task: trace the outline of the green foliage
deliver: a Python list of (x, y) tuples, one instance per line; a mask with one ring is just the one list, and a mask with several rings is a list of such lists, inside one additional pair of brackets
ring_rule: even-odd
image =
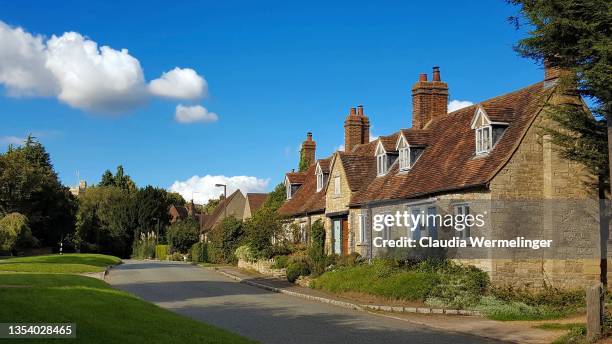
[(316, 279), (312, 281), (311, 285), (315, 288), (327, 290), (335, 293), (339, 293), (352, 291), (366, 293), (395, 299), (410, 300), (425, 300), (431, 291), (439, 282), (440, 278), (436, 273), (412, 271), (406, 271), (393, 267), (384, 261), (378, 260), (370, 264), (364, 264), (351, 267), (342, 267), (332, 271), (328, 271)]
[(418, 271), (436, 272), (440, 277), (440, 283), (435, 286), (430, 293), (427, 302), (432, 305), (449, 308), (460, 309), (472, 308), (478, 304), (482, 296), (487, 290), (490, 284), (490, 279), (486, 272), (472, 266), (465, 266), (457, 264), (449, 260), (425, 260), (413, 268)]
[(251, 249), (249, 245), (243, 245), (241, 246), (240, 246), (236, 249), (235, 254), (236, 258), (244, 261), (251, 262), (255, 261), (257, 260)]
[(132, 254), (132, 258), (139, 259), (153, 259), (156, 253), (156, 249), (157, 239), (154, 232), (146, 233), (141, 233), (139, 238), (134, 241), (133, 245)]
[(324, 251), (325, 239), (325, 229), (322, 221), (317, 219), (311, 226), (311, 241), (310, 246), (308, 249), (308, 256), (311, 262), (311, 272), (316, 276), (322, 274), (327, 266), (327, 262), (326, 256)]
[(186, 203), (185, 199), (179, 193), (173, 192), (167, 192), (166, 195), (167, 200), (167, 204), (172, 205), (180, 206), (184, 206)]
[(206, 205), (204, 205), (201, 211), (204, 214), (212, 214), (216, 208), (219, 204), (220, 203), (220, 199), (210, 199)]
[(100, 183), (97, 185), (100, 187), (117, 187), (129, 191), (136, 191), (137, 187), (129, 175), (125, 174), (123, 166), (119, 165), (116, 170), (115, 176), (109, 171), (111, 170), (106, 170), (102, 176)]
[(138, 226), (135, 195), (129, 191), (115, 187), (91, 187), (78, 196), (79, 206), (77, 214), (77, 228), (74, 240), (77, 248), (82, 252), (95, 252), (108, 253), (122, 257), (129, 256), (135, 232)]
[(208, 255), (207, 243), (203, 242), (198, 242), (193, 245), (190, 251), (191, 258), (192, 262), (199, 263), (209, 262)]
[(9, 252), (14, 253), (18, 250), (31, 247), (37, 244), (37, 240), (33, 237), (30, 229), (28, 225), (28, 219), (24, 215), (17, 213), (12, 213), (5, 216), (0, 219), (0, 252)]
[(171, 225), (168, 229), (167, 235), (169, 244), (171, 245), (172, 251), (177, 251), (183, 253), (187, 253), (192, 246), (194, 244), (199, 241), (199, 236), (200, 230), (199, 223), (195, 219), (187, 218)]
[(569, 0), (548, 1), (544, 0), (510, 0), (509, 2), (520, 7), (520, 16), (510, 18), (519, 27), (524, 20), (530, 27), (529, 36), (519, 41), (515, 49), (521, 56), (533, 59), (541, 63), (545, 61), (551, 66), (560, 67), (570, 71), (559, 84), (563, 93), (573, 92), (591, 99), (594, 105), (590, 110), (595, 114), (595, 118), (584, 111), (580, 105), (564, 105), (551, 107), (550, 116), (560, 128), (549, 128), (546, 133), (551, 134), (553, 142), (559, 146), (564, 157), (585, 164), (594, 175), (607, 180), (609, 176), (606, 119), (610, 119), (612, 108), (612, 27), (612, 3), (595, 0), (585, 0), (581, 1)]
[(310, 275), (310, 271), (309, 266), (306, 262), (292, 262), (287, 266), (286, 271), (287, 280), (292, 283), (296, 281), (300, 276), (306, 276)]
[(21, 147), (10, 146), (6, 152), (0, 155), (0, 208), (5, 213), (17, 212), (27, 217), (33, 236), (39, 239), (42, 245), (56, 247), (61, 238), (74, 232), (76, 205), (74, 197), (70, 194), (69, 190), (61, 184), (56, 173), (53, 168), (50, 158), (43, 145), (30, 135)]
[(304, 148), (300, 149), (300, 157), (298, 169), (301, 172), (306, 171), (309, 167), (311, 163), (311, 161), (307, 159), (303, 149)]
[(245, 239), (253, 251), (254, 255), (259, 258), (270, 258), (274, 253), (274, 247), (271, 240), (274, 237), (278, 237), (282, 230), (282, 225), (281, 218), (276, 211), (270, 208), (266, 208), (262, 207), (250, 218), (244, 222)]
[(574, 311), (586, 305), (585, 295), (584, 290), (577, 289), (575, 290), (564, 290), (546, 285), (542, 289), (536, 290), (531, 290), (525, 287), (517, 287), (512, 285), (492, 287), (490, 291), (491, 295), (500, 300), (508, 302), (516, 301), (524, 303), (531, 306), (545, 306), (560, 310), (570, 311)]
[(272, 266), (271, 267), (275, 269), (280, 269), (287, 268), (289, 261), (289, 256), (285, 255), (274, 256), (274, 262)]
[(158, 260), (166, 260), (168, 256), (170, 250), (170, 246), (168, 245), (156, 245), (155, 250), (155, 258)]
[(235, 263), (236, 259), (234, 252), (242, 243), (244, 239), (243, 222), (231, 216), (222, 220), (209, 234), (209, 244), (208, 249), (210, 261), (214, 263)]
[(185, 256), (179, 252), (173, 252), (169, 257), (170, 260), (173, 261), (185, 261)]
[(336, 264), (339, 266), (343, 267), (344, 266), (348, 266), (348, 267), (357, 265), (363, 262), (363, 260), (359, 253), (354, 252), (348, 255), (342, 256), (341, 256), (336, 260)]
[(136, 236), (140, 232), (155, 231), (162, 230), (162, 228), (158, 228), (158, 224), (160, 227), (169, 222), (168, 208), (169, 209), (172, 200), (167, 191), (165, 189), (148, 186), (137, 191), (135, 198), (134, 210), (136, 217), (137, 230), (135, 234)]
[(274, 189), (268, 196), (265, 201), (260, 210), (265, 209), (269, 209), (275, 211), (279, 209), (281, 205), (285, 202), (286, 198), (286, 192), (285, 187), (283, 183), (279, 183)]
[(527, 320), (543, 320), (560, 318), (568, 314), (561, 310), (556, 310), (547, 306), (531, 306), (519, 301), (504, 301), (492, 296), (484, 296), (481, 300), (479, 304), (476, 308), (479, 312), (490, 319), (504, 321)]

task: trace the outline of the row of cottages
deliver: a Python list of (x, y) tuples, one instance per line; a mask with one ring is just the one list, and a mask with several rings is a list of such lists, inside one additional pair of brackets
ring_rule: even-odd
[[(382, 239), (396, 239), (401, 237), (442, 239), (456, 237), (466, 239), (482, 236), (493, 239), (553, 239), (553, 249), (443, 248), (444, 254), (454, 259), (476, 265), (489, 273), (494, 284), (523, 283), (539, 287), (544, 283), (569, 287), (589, 284), (600, 278), (600, 255), (597, 193), (587, 183), (593, 179), (583, 166), (561, 158), (541, 128), (551, 125), (545, 115), (546, 105), (564, 103), (585, 106), (579, 97), (562, 94), (557, 88), (558, 69), (545, 69), (545, 80), (524, 88), (448, 113), (448, 84), (442, 81), (439, 68), (434, 66), (432, 80), (422, 73), (412, 88), (412, 127), (370, 141), (370, 121), (362, 106), (351, 109), (344, 122), (345, 149), (322, 159), (315, 159), (316, 145), (310, 132), (302, 147), (302, 153), (311, 163), (307, 171), (286, 173), (285, 181), (287, 200), (278, 210), (306, 232), (315, 220), (323, 220), (326, 230), (326, 252), (342, 255), (357, 252), (367, 259), (396, 253), (397, 249), (374, 245)], [(486, 217), (485, 226), (479, 227), (469, 224), (461, 231), (441, 223), (419, 224), (414, 231), (390, 223), (373, 230), (373, 220), (378, 215), (394, 215), (397, 211), (424, 215), (453, 215), (482, 214)]]

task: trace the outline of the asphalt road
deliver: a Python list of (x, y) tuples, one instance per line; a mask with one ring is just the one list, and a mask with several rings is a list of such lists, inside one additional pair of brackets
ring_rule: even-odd
[(494, 343), (494, 341), (464, 334), (442, 332), (404, 321), (307, 300), (282, 294), (274, 293), (236, 282), (213, 271), (182, 263), (139, 261), (128, 261), (113, 269), (106, 280), (115, 287), (129, 292), (165, 308), (187, 316), (231, 331), (264, 343), (286, 344), (291, 343), (349, 343), (353, 344), (394, 343)]

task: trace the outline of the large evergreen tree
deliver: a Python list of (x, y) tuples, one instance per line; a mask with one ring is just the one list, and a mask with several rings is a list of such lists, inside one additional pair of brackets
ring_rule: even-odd
[(33, 235), (40, 240), (42, 245), (56, 247), (61, 238), (73, 232), (76, 208), (76, 203), (68, 189), (61, 184), (56, 173), (53, 168), (49, 155), (43, 145), (30, 135), (22, 146), (14, 147), (10, 146), (6, 153), (0, 155), (0, 207), (5, 212), (17, 212), (26, 216)]

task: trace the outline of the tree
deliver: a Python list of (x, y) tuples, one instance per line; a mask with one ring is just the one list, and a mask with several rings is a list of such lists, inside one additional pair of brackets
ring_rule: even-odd
[(58, 177), (53, 168), (50, 158), (43, 145), (38, 142), (34, 137), (28, 136), (23, 145), (18, 147), (10, 146), (6, 153), (0, 155), (0, 206), (6, 213), (17, 212), (27, 217), (34, 236), (41, 240), (43, 245), (56, 247), (61, 238), (73, 232), (75, 219), (76, 203), (74, 198), (66, 187), (61, 184)]
[(168, 192), (164, 189), (148, 186), (137, 191), (135, 204), (137, 208), (137, 233), (134, 234), (138, 236), (140, 232), (147, 232), (152, 231), (156, 232), (162, 229), (157, 226), (162, 226), (169, 222), (169, 217), (168, 210), (171, 204), (168, 196)]
[(186, 203), (185, 199), (179, 193), (173, 192), (167, 192), (167, 198), (168, 204), (179, 206), (184, 206)]
[(199, 241), (199, 223), (195, 220), (191, 218), (187, 218), (171, 225), (168, 229), (168, 242), (174, 250), (183, 253), (187, 253), (193, 245)]
[(286, 200), (286, 191), (285, 187), (283, 183), (279, 183), (274, 189), (271, 193), (269, 193), (267, 198), (262, 207), (263, 208), (271, 209), (275, 211), (279, 209)]
[(549, 106), (547, 113), (556, 126), (543, 129), (564, 158), (584, 164), (597, 179), (597, 187), (600, 200), (601, 280), (606, 284), (607, 258), (606, 250), (609, 233), (607, 208), (604, 202), (612, 164), (610, 160), (612, 147), (612, 122), (610, 117), (612, 110), (612, 2), (593, 0), (510, 0), (509, 2), (520, 7), (520, 16), (509, 18), (518, 28), (524, 20), (530, 25), (529, 36), (519, 41), (515, 49), (521, 56), (533, 59), (550, 68), (559, 68), (566, 71), (558, 83), (559, 93), (572, 96), (580, 95), (592, 101), (591, 116), (583, 105), (570, 102)]
[(137, 187), (129, 175), (126, 174), (122, 165), (119, 165), (116, 170), (115, 175), (111, 174), (110, 170), (106, 170), (103, 174), (100, 183), (97, 185), (103, 187), (113, 186), (121, 188), (130, 191), (136, 191)]
[(282, 230), (282, 225), (281, 218), (277, 212), (274, 209), (262, 207), (250, 218), (244, 222), (245, 237), (251, 249), (257, 257), (269, 258), (272, 253), (273, 246), (272, 243), (272, 238), (278, 238)]
[(612, 3), (595, 0), (558, 0), (554, 1), (542, 0), (510, 0), (509, 2), (520, 7), (520, 15), (509, 19), (519, 28), (524, 20), (532, 27), (529, 36), (519, 41), (515, 49), (521, 56), (533, 59), (552, 68), (556, 67), (567, 71), (559, 84), (561, 92), (580, 95), (591, 100), (594, 104), (590, 108), (593, 115), (589, 114), (580, 104), (564, 104), (550, 107), (550, 118), (558, 124), (558, 128), (546, 130), (555, 144), (559, 147), (564, 157), (582, 163), (596, 176), (600, 177), (600, 186), (609, 180), (609, 151), (606, 147), (608, 132), (606, 124), (612, 110)]
[(212, 214), (213, 212), (219, 204), (220, 203), (220, 199), (210, 199), (207, 204), (203, 206), (202, 213), (205, 214)]
[(18, 213), (11, 213), (0, 219), (0, 251), (15, 253), (20, 249), (27, 248), (34, 246), (37, 242), (36, 238), (34, 238), (28, 225), (28, 220), (26, 216)]

